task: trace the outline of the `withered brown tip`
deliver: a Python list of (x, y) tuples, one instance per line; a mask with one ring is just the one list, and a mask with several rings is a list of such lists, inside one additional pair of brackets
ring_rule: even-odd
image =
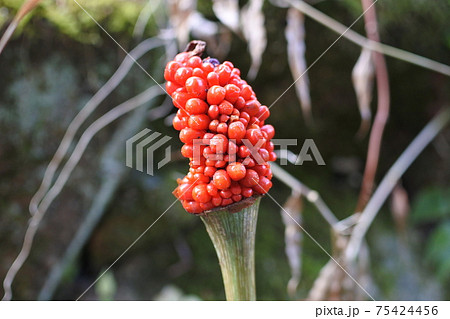
[(193, 56), (197, 56), (201, 57), (203, 54), (206, 48), (206, 42), (199, 40), (194, 40), (190, 42), (189, 42), (184, 51), (191, 53), (188, 55)]

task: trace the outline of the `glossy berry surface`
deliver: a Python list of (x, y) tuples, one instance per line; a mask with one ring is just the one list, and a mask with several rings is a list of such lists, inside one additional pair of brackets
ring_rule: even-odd
[(221, 63), (215, 58), (202, 59), (192, 51), (179, 53), (165, 68), (164, 75), (166, 81), (166, 89), (178, 111), (173, 120), (173, 127), (180, 132), (179, 136), (184, 145), (181, 149), (181, 154), (190, 160), (190, 170), (184, 178), (178, 180), (178, 186), (174, 192), (187, 212), (197, 214), (219, 207), (223, 207), (250, 197), (266, 194), (272, 186), (272, 175), (269, 162), (276, 160), (273, 144), (270, 140), (274, 137), (275, 131), (272, 125), (265, 123), (270, 114), (268, 107), (259, 102), (251, 86), (240, 77), (240, 70), (228, 61)]

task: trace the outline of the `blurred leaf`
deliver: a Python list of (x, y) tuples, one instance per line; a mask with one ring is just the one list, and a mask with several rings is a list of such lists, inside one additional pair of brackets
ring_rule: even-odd
[(404, 188), (399, 184), (394, 188), (392, 193), (391, 200), (391, 212), (398, 230), (401, 231), (406, 231), (407, 220), (410, 212), (410, 206), (409, 201), (408, 194)]
[(301, 194), (293, 192), (284, 205), (283, 209), (281, 212), (282, 219), (285, 226), (285, 250), (291, 270), (291, 278), (289, 281), (287, 289), (290, 296), (294, 298), (300, 280), (301, 274), (302, 235), (299, 225), (302, 224), (301, 216), (302, 210), (302, 206)]
[(169, 0), (168, 2), (170, 23), (174, 27), (177, 39), (180, 47), (184, 47), (188, 42), (190, 30), (190, 22), (191, 14), (195, 11), (196, 7), (196, 0)]
[(262, 0), (250, 0), (248, 4), (241, 10), (241, 28), (244, 36), (248, 44), (248, 49), (250, 53), (252, 61), (247, 77), (251, 80), (255, 78), (262, 62), (262, 56), (267, 44), (266, 31), (264, 25), (265, 18), (262, 9), (264, 1)]
[(287, 42), (287, 47), (288, 61), (293, 78), (295, 82), (296, 92), (300, 102), (304, 116), (307, 121), (311, 121), (311, 100), (309, 86), (309, 78), (307, 72), (307, 65), (305, 57), (305, 41), (304, 14), (294, 8), (290, 8), (287, 12), (287, 26), (285, 30), (285, 35)]
[(360, 138), (364, 137), (367, 133), (370, 127), (371, 115), (372, 117), (370, 106), (372, 99), (373, 82), (375, 71), (371, 51), (365, 48), (363, 48), (359, 57), (352, 71), (352, 79), (357, 98), (361, 118), (361, 122), (359, 130), (357, 134)]
[(113, 272), (110, 270), (102, 275), (96, 284), (95, 287), (96, 294), (98, 295), (99, 300), (106, 301), (110, 301), (114, 300), (114, 295), (116, 294), (117, 288), (116, 280), (115, 280)]
[(213, 0), (213, 10), (216, 16), (221, 22), (232, 30), (237, 32), (239, 28), (239, 0)]
[(428, 242), (427, 246), (426, 259), (437, 266), (437, 273), (440, 278), (444, 280), (450, 279), (450, 220), (447, 220), (446, 222), (439, 225), (432, 235)]
[(415, 223), (427, 223), (436, 222), (446, 217), (450, 217), (450, 188), (428, 188), (423, 191), (419, 194), (414, 202), (412, 210), (412, 218)]

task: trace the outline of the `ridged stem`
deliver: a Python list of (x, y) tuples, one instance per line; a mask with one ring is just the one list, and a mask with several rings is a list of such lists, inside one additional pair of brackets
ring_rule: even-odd
[(237, 212), (232, 213), (227, 209), (216, 211), (202, 215), (201, 218), (204, 223), (215, 248), (218, 257), (224, 284), (227, 301), (245, 301), (256, 300), (255, 279), (255, 267), (254, 254), (256, 227), (260, 198), (257, 198), (253, 204)]

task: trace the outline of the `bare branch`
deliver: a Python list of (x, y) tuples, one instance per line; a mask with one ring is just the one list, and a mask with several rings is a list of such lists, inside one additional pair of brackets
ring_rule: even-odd
[(154, 98), (158, 95), (164, 93), (159, 87), (153, 86), (138, 95), (115, 107), (91, 124), (82, 135), (73, 152), (60, 173), (54, 184), (45, 196), (39, 205), (35, 214), (30, 218), (28, 228), (26, 232), (22, 248), (19, 254), (8, 271), (4, 280), (3, 285), (5, 294), (2, 300), (10, 300), (12, 297), (11, 285), (16, 275), (28, 257), (33, 243), (34, 238), (41, 221), (50, 205), (63, 188), (73, 170), (79, 161), (89, 143), (96, 133), (109, 124), (121, 116), (129, 112)]
[(53, 265), (51, 270), (38, 296), (38, 300), (50, 300), (58, 286), (65, 270), (76, 258), (90, 237), (93, 231), (104, 214), (105, 210), (126, 172), (126, 166), (120, 162), (123, 152), (123, 146), (127, 138), (135, 133), (142, 126), (146, 119), (145, 115), (147, 111), (148, 107), (143, 107), (136, 110), (125, 120), (121, 124), (105, 147), (99, 160), (101, 173), (101, 184), (98, 191), (91, 204), (89, 209), (67, 248), (61, 260)]
[[(388, 74), (385, 58), (380, 52), (372, 52), (375, 69), (377, 88), (377, 110), (372, 129), (370, 135), (365, 169), (358, 201), (356, 208), (356, 212), (360, 212), (364, 208), (372, 193), (375, 178), (378, 165), (383, 133), (389, 115), (390, 103), (390, 94)], [(362, 0), (366, 32), (369, 39), (376, 42), (380, 42), (376, 12), (372, 0)]]
[(450, 121), (450, 107), (445, 107), (443, 111), (436, 115), (422, 130), (401, 155), (390, 169), (383, 179), (362, 213), (358, 222), (353, 231), (347, 248), (345, 254), (346, 259), (350, 262), (356, 259), (366, 233), (384, 202), (398, 182), (400, 178), (412, 163), (424, 149)]
[(315, 205), (318, 210), (327, 222), (333, 227), (337, 224), (339, 220), (335, 216), (322, 199), (317, 191), (311, 189), (306, 186), (275, 163), (271, 163), (271, 169), (274, 176), (292, 189), (299, 193), (303, 194), (308, 201)]
[(78, 130), (88, 117), (109, 94), (118, 86), (134, 64), (134, 60), (138, 59), (151, 49), (164, 45), (164, 41), (157, 38), (150, 38), (142, 42), (127, 55), (117, 70), (105, 84), (100, 89), (86, 104), (82, 109), (75, 117), (70, 124), (58, 148), (48, 166), (44, 174), (43, 180), (38, 190), (32, 198), (30, 202), (29, 208), (31, 215), (35, 214), (38, 208), (40, 202), (48, 190), (54, 177), (55, 173), (73, 141), (74, 137)]
[(26, 0), (22, 5), (12, 21), (2, 36), (0, 40), (0, 55), (13, 34), (21, 20), (38, 5), (41, 0)]
[(306, 15), (334, 31), (340, 34), (345, 38), (358, 45), (394, 58), (440, 73), (447, 76), (450, 76), (450, 66), (435, 61), (410, 52), (370, 40), (351, 30), (347, 30), (346, 26), (335, 20), (303, 1), (297, 0), (284, 0), (292, 6)]

